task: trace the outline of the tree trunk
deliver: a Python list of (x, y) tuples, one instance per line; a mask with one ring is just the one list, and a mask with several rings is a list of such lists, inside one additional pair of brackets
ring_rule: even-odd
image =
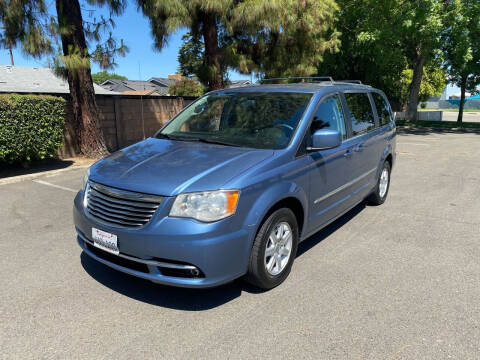
[(13, 67), (14, 65), (14, 61), (12, 49), (12, 45), (10, 44), (8, 45), (10, 58), (11, 64)]
[(205, 53), (205, 63), (208, 69), (208, 78), (207, 82), (208, 90), (212, 90), (221, 89), (223, 84), (223, 77), (221, 65), (221, 52), (218, 45), (218, 28), (215, 15), (210, 13), (202, 13), (201, 19), (203, 19), (202, 26), (202, 34), (204, 39)]
[(412, 81), (409, 88), (409, 98), (407, 110), (407, 119), (414, 122), (417, 118), (417, 112), (419, 97), (420, 88), (423, 76), (423, 70), (425, 62), (425, 58), (421, 55), (418, 55), (415, 61), (414, 65)]
[(69, 85), (73, 112), (73, 121), (72, 126), (77, 143), (78, 148), (83, 155), (90, 157), (100, 157), (108, 154), (99, 122), (98, 110), (96, 105), (94, 89), (88, 59), (87, 61), (88, 67), (85, 63), (88, 51), (83, 27), (83, 23), (80, 5), (78, 0), (56, 0), (56, 7), (59, 26), (65, 30), (61, 33), (61, 37), (63, 52), (63, 56), (75, 59), (67, 65), (67, 77)]
[(457, 123), (462, 123), (463, 119), (464, 106), (465, 102), (465, 96), (466, 88), (467, 78), (462, 78), (461, 81), (461, 97), (460, 101), (459, 110), (457, 121)]

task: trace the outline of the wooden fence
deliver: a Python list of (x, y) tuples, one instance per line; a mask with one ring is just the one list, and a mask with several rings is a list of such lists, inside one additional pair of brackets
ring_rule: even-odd
[[(112, 152), (141, 140), (154, 134), (162, 125), (195, 99), (194, 97), (151, 96), (142, 97), (140, 96), (125, 96), (121, 95), (111, 96), (97, 95), (96, 100), (100, 115), (100, 122), (105, 138), (107, 144), (108, 150)], [(78, 152), (72, 140), (74, 135), (71, 125), (72, 113), (71, 106), (67, 104), (66, 115), (66, 124), (64, 132), (64, 142), (62, 148), (59, 152), (59, 156), (64, 158), (75, 156)]]

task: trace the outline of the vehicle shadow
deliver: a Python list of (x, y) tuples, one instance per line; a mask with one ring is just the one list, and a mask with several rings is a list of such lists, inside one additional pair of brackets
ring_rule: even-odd
[[(115, 270), (91, 258), (82, 251), (80, 258), (82, 266), (91, 277), (103, 285), (119, 293), (129, 297), (152, 305), (187, 311), (202, 311), (214, 308), (229, 302), (238, 297), (244, 292), (256, 294), (265, 292), (255, 288), (239, 279), (219, 287), (206, 289), (192, 289), (171, 287), (153, 283)], [(339, 229), (358, 214), (366, 207), (364, 203), (358, 205), (340, 218), (306, 240), (299, 244), (297, 255), (299, 257)]]

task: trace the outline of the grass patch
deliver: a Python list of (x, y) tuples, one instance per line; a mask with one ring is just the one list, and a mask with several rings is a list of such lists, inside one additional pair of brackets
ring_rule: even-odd
[(394, 121), (397, 126), (421, 127), (439, 128), (444, 129), (458, 129), (456, 128), (465, 129), (480, 129), (480, 123), (466, 122), (458, 123), (454, 121), (414, 121), (416, 122), (401, 120)]

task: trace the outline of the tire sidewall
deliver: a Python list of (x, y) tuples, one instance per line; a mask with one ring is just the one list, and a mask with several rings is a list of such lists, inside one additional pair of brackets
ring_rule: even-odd
[[(270, 215), (261, 228), (255, 240), (256, 242), (259, 241), (259, 250), (255, 265), (256, 275), (264, 288), (272, 288), (279, 285), (281, 283), (287, 278), (291, 270), (298, 248), (298, 225), (295, 216), (291, 210), (286, 208), (282, 208)], [(276, 275), (272, 275), (266, 270), (264, 262), (267, 241), (270, 234), (276, 225), (281, 222), (286, 222), (290, 225), (292, 232), (292, 247), (289, 260), (286, 266), (280, 274)]]

